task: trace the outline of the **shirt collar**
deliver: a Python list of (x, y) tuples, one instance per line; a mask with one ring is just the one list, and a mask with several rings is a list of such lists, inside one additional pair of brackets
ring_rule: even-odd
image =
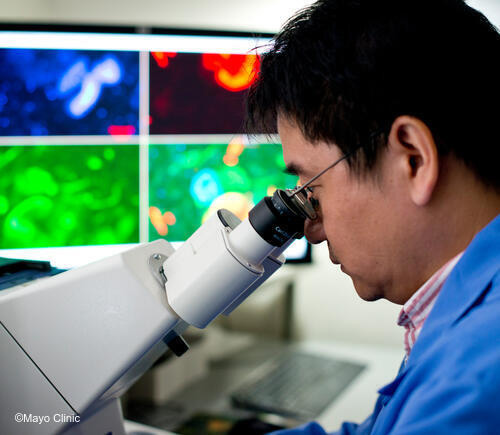
[(426, 319), (445, 281), (463, 254), (463, 252), (461, 252), (448, 261), (427, 280), (412, 296), (404, 305), (399, 315), (397, 322), (399, 326), (420, 328)]

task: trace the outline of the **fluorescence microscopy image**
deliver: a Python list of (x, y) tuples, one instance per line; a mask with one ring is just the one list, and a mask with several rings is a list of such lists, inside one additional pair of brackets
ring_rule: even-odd
[(259, 65), (257, 55), (194, 53), (161, 53), (153, 52), (150, 57), (150, 134), (233, 134), (243, 132), (244, 103), (247, 90), (255, 78)]
[(83, 146), (49, 145), (34, 146), (0, 146), (0, 248), (49, 247), (127, 243), (139, 242), (139, 145), (87, 145)]
[(2, 136), (88, 135), (117, 134), (138, 134), (139, 100), (139, 54), (135, 52), (110, 51), (54, 50), (28, 49), (0, 49), (0, 128)]
[(250, 209), (266, 195), (271, 195), (276, 188), (292, 188), (296, 183), (298, 177), (284, 173), (285, 165), (282, 158), (281, 147), (277, 144), (263, 144), (248, 146), (237, 136), (230, 144), (174, 144), (150, 145), (149, 154), (150, 169), (149, 174), (149, 215), (150, 219), (149, 238), (153, 240), (162, 237), (170, 241), (182, 241), (187, 239), (201, 224), (207, 217), (221, 208), (229, 209), (241, 219), (246, 218)]

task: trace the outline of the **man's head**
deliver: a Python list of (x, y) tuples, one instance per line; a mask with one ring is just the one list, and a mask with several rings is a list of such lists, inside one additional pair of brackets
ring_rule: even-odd
[(500, 189), (499, 150), (496, 128), (499, 119), (500, 85), (500, 36), (487, 20), (460, 0), (320, 0), (290, 20), (276, 38), (275, 45), (262, 59), (260, 76), (250, 92), (248, 102), (248, 117), (250, 130), (280, 131), (286, 165), (305, 182), (344, 154), (350, 154), (346, 160), (320, 177), (314, 184), (314, 197), (320, 201), (320, 220), (306, 222), (306, 234), (312, 242), (328, 241), (332, 260), (339, 263), (352, 278), (359, 294), (366, 299), (386, 298), (402, 304), (430, 274), (453, 254), (461, 251), (485, 222), (474, 225), (462, 203), (474, 208), (478, 190), (496, 202), (484, 214), (491, 218), (491, 208), (497, 210)]

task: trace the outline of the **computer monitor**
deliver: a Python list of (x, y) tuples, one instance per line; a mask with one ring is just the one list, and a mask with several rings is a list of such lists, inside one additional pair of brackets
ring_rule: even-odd
[[(0, 256), (51, 260), (58, 267), (74, 267), (128, 248), (132, 244), (164, 238), (176, 245), (187, 239), (216, 208), (227, 208), (243, 219), (254, 204), (277, 188), (293, 187), (297, 179), (285, 173), (278, 138), (261, 135), (244, 135), (244, 96), (259, 67), (258, 53), (270, 42), (271, 35), (198, 31), (95, 27), (24, 25), (0, 25), (0, 227)], [(290, 261), (309, 261), (310, 251), (304, 239), (294, 243), (286, 254)]]

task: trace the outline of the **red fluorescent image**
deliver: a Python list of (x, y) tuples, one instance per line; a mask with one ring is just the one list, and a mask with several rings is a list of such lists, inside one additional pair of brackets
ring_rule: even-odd
[(157, 64), (160, 68), (165, 68), (168, 66), (169, 62), (169, 58), (173, 58), (178, 54), (174, 52), (151, 52), (152, 55)]
[(234, 92), (241, 91), (248, 88), (252, 84), (255, 79), (259, 69), (259, 61), (257, 55), (225, 54), (212, 54), (207, 53), (202, 55), (202, 64), (204, 68), (214, 72), (214, 78), (218, 85), (227, 90)]
[[(257, 55), (198, 53), (183, 53), (179, 52), (166, 68), (161, 67), (157, 52), (150, 56), (150, 134), (230, 134), (243, 133), (245, 99), (248, 88), (256, 78), (259, 62)], [(238, 156), (228, 153), (227, 164), (236, 164)]]

